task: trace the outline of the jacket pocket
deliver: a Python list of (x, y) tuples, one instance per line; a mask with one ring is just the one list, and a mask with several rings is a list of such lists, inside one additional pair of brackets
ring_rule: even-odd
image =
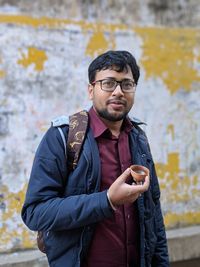
[[(69, 257), (71, 263), (76, 262), (78, 255), (78, 250), (77, 245), (79, 240), (79, 236), (81, 233), (81, 229), (76, 229), (78, 230), (73, 230), (53, 231), (49, 231), (43, 232), (44, 234), (44, 241), (45, 245), (46, 253), (49, 263), (51, 263), (56, 262), (58, 258), (62, 258), (66, 255), (68, 255), (68, 259)], [(69, 265), (72, 266), (73, 264)]]

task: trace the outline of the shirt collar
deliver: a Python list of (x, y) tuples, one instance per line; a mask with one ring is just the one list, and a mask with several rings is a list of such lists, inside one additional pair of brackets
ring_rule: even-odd
[[(91, 107), (91, 109), (89, 111), (90, 126), (93, 132), (94, 136), (94, 138), (96, 138), (100, 136), (105, 132), (107, 131), (111, 132), (110, 131), (106, 125), (103, 122), (100, 118), (96, 113), (93, 107)], [(126, 131), (124, 132), (128, 133), (132, 130), (133, 126), (129, 118), (130, 117), (126, 117), (123, 122), (122, 127), (122, 131)]]

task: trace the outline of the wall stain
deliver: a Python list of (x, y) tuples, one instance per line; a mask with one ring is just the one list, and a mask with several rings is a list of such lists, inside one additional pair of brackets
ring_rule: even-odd
[(0, 71), (0, 79), (5, 77), (6, 75), (5, 71), (1, 70)]
[(155, 164), (158, 177), (159, 177), (161, 190), (162, 190), (162, 195), (165, 195), (165, 200), (167, 203), (172, 202), (182, 202), (192, 200), (196, 195), (196, 197), (200, 196), (200, 190), (197, 189), (198, 179), (199, 178), (195, 175), (189, 177), (184, 169), (180, 169), (179, 154), (180, 153), (175, 152), (173, 153), (169, 153), (168, 156), (168, 160), (166, 164), (161, 163), (157, 163)]
[[(182, 202), (182, 203), (186, 203), (195, 199), (200, 199), (200, 189), (197, 188), (198, 183), (198, 179), (197, 174), (189, 177), (184, 169), (180, 169), (179, 160), (179, 154), (176, 152), (168, 154), (168, 160), (166, 164), (160, 163), (155, 164), (158, 177), (159, 177), (161, 192), (162, 190), (163, 204), (171, 205)], [(164, 217), (165, 223), (168, 228), (174, 227), (179, 225), (183, 226), (198, 223), (200, 223), (200, 212), (190, 211), (191, 212), (175, 213), (167, 212)]]
[(112, 38), (110, 39), (112, 40), (107, 40), (105, 37), (103, 32), (95, 32), (91, 37), (87, 46), (86, 51), (86, 55), (93, 57), (97, 56), (97, 55), (102, 53), (107, 50), (112, 49), (114, 49), (115, 45), (115, 44)]
[(30, 232), (29, 230), (24, 228), (23, 222), (18, 220), (16, 222), (16, 217), (18, 217), (21, 212), (21, 209), (24, 202), (25, 194), (27, 187), (27, 185), (23, 186), (25, 187), (17, 193), (13, 193), (9, 192), (9, 188), (7, 186), (3, 185), (1, 187), (1, 191), (3, 194), (3, 201), (5, 205), (5, 207), (4, 208), (0, 210), (1, 220), (2, 223), (0, 227), (0, 252), (5, 250), (6, 246), (7, 250), (12, 249), (14, 240), (15, 240), (16, 244), (15, 247), (22, 248), (26, 247), (27, 248), (32, 248), (35, 244), (35, 234)]
[(3, 24), (11, 24), (21, 26), (29, 26), (35, 28), (40, 28), (57, 29), (61, 30), (62, 29), (66, 29), (67, 26), (73, 25), (78, 26), (83, 30), (88, 31), (86, 30), (92, 31), (90, 30), (97, 31), (103, 31), (107, 32), (110, 31), (123, 30), (127, 30), (128, 28), (129, 27), (123, 24), (117, 24), (97, 23), (93, 23), (81, 20), (79, 21), (68, 19), (64, 19), (45, 17), (35, 17), (23, 15), (10, 15), (0, 14), (0, 23)]
[[(4, 78), (6, 75), (5, 71), (2, 69), (2, 67), (0, 67), (1, 69), (0, 70), (0, 79)], [(0, 55), (0, 65), (2, 65), (3, 61)]]
[(47, 56), (45, 51), (38, 49), (34, 47), (29, 47), (28, 50), (28, 54), (22, 53), (22, 58), (17, 61), (18, 63), (19, 64), (25, 67), (27, 67), (33, 64), (35, 65), (34, 69), (39, 72), (40, 70), (41, 72), (44, 68), (44, 64), (47, 59)]
[(192, 85), (194, 81), (200, 82), (200, 75), (194, 65), (195, 61), (200, 63), (199, 56), (195, 54), (195, 50), (198, 51), (199, 44), (200, 40), (200, 33), (199, 29), (189, 29), (185, 28), (181, 29), (163, 28), (141, 28), (137, 27), (139, 28), (134, 28), (135, 32), (140, 35), (143, 41), (143, 55), (141, 61), (141, 63), (146, 71), (146, 78), (155, 77), (159, 77), (163, 80), (170, 92), (172, 94), (176, 93), (179, 89), (183, 88), (186, 92), (192, 90)]
[(164, 217), (165, 224), (168, 229), (178, 227), (182, 227), (192, 225), (196, 225), (200, 224), (200, 212), (194, 212), (190, 211), (192, 212), (186, 212), (181, 214), (175, 213), (167, 213)]

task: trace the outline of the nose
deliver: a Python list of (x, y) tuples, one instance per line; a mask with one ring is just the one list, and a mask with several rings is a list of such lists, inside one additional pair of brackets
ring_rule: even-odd
[(118, 83), (115, 89), (112, 93), (112, 95), (124, 95), (123, 91), (122, 91), (120, 83), (119, 85)]

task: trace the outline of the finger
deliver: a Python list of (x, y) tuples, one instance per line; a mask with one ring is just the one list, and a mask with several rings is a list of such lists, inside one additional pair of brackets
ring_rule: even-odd
[(142, 193), (148, 190), (150, 181), (149, 176), (146, 176), (143, 184), (134, 184), (132, 187), (132, 193)]
[(141, 192), (144, 192), (148, 190), (150, 182), (150, 180), (149, 176), (146, 176), (143, 184), (141, 185), (139, 185)]
[(144, 186), (148, 188), (146, 189), (148, 189), (150, 182), (150, 176), (148, 175), (147, 177), (146, 175), (143, 185), (146, 185)]
[(130, 175), (131, 171), (130, 168), (128, 168), (117, 178), (119, 179), (123, 182), (125, 182)]

